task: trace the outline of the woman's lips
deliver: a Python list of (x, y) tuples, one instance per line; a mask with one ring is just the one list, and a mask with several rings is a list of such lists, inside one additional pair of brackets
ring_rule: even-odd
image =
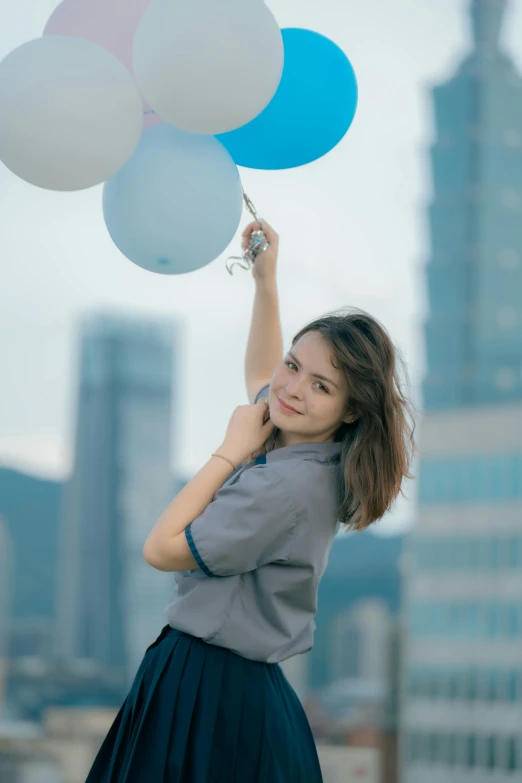
[(299, 412), (285, 405), (283, 401), (282, 400), (278, 398), (281, 410), (285, 413), (291, 413), (295, 414), (300, 415)]

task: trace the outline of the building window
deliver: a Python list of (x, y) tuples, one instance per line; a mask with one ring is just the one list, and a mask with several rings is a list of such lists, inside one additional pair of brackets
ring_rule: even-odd
[(522, 146), (522, 136), (518, 129), (510, 128), (505, 130), (503, 135), (504, 143), (508, 146), (514, 148), (518, 148)]
[[(465, 501), (512, 499), (522, 497), (522, 456), (517, 453), (492, 457), (486, 455), (461, 459), (426, 459), (421, 462), (419, 494), (420, 503), (441, 503)], [(497, 369), (497, 383), (502, 384), (502, 388), (509, 388), (517, 382), (514, 370), (509, 367)], [(502, 479), (502, 475), (519, 478), (507, 482)], [(501, 476), (499, 481), (497, 474)]]
[(479, 693), (480, 678), (477, 671), (472, 669), (468, 671), (467, 684), (467, 701), (475, 701), (478, 699)]
[(507, 770), (512, 771), (516, 770), (519, 768), (517, 756), (517, 739), (514, 737), (509, 737), (507, 741), (507, 751), (506, 766)]
[(517, 382), (516, 374), (512, 368), (508, 367), (500, 367), (495, 373), (495, 384), (497, 388), (503, 391), (508, 391), (512, 389), (516, 386)]
[(469, 124), (467, 130), (467, 138), (471, 141), (480, 143), (483, 138), (483, 130), (481, 125), (477, 124)]
[(518, 321), (518, 314), (516, 308), (512, 306), (504, 306), (497, 311), (497, 323), (500, 328), (505, 329), (512, 329), (516, 328)]
[(450, 734), (447, 738), (447, 762), (449, 766), (454, 766), (457, 762), (457, 743), (455, 734)]
[[(473, 203), (480, 203), (481, 199), (483, 195), (483, 189), (479, 183), (472, 183), (467, 187), (467, 192), (469, 200)], [(474, 251), (472, 251), (471, 257), (472, 261), (475, 256)]]
[(520, 261), (520, 257), (518, 252), (512, 248), (507, 247), (500, 250), (497, 256), (498, 262), (504, 269), (511, 270), (516, 269), (519, 265)]
[(522, 770), (522, 737), (519, 735), (516, 739), (516, 759), (517, 769)]
[[(423, 536), (414, 542), (413, 551), (416, 569), (420, 571), (492, 571), (519, 570), (522, 565), (522, 535), (490, 536), (472, 536), (453, 537)], [(496, 497), (519, 496), (522, 479), (522, 461), (507, 460), (499, 462), (491, 478), (491, 494)], [(473, 496), (474, 486), (469, 491), (468, 496)]]
[(509, 637), (514, 638), (518, 637), (519, 633), (518, 622), (518, 607), (515, 605), (505, 606), (505, 613), (503, 627), (504, 625), (503, 631), (505, 628), (505, 635)]
[(522, 198), (520, 192), (517, 188), (508, 188), (503, 189), (500, 196), (502, 205), (507, 209), (515, 211), (519, 211), (522, 206)]
[(408, 754), (410, 761), (416, 761), (420, 760), (420, 750), (419, 733), (410, 733), (408, 739)]
[(497, 769), (496, 752), (496, 741), (494, 736), (490, 736), (486, 738), (485, 761), (485, 765), (487, 769), (493, 770)]
[(517, 681), (519, 673), (515, 670), (505, 672), (505, 693), (507, 700), (512, 703), (516, 703), (518, 695), (517, 690)]
[(477, 765), (477, 737), (474, 735), (468, 735), (465, 740), (466, 766), (472, 768)]
[[(411, 606), (410, 631), (416, 638), (429, 637), (443, 637), (475, 639), (482, 638), (522, 638), (522, 605), (491, 601), (487, 603), (438, 603), (424, 602)], [(475, 680), (470, 684), (469, 679), (463, 698), (471, 698), (470, 690), (476, 695), (477, 686)], [(430, 695), (432, 699), (439, 692), (435, 677), (431, 678)]]
[(487, 676), (485, 671), (481, 669), (476, 669), (476, 680), (477, 684), (476, 695), (476, 700), (481, 702), (487, 699)]
[(425, 761), (428, 756), (428, 736), (421, 733), (417, 735), (417, 740), (418, 744), (417, 749), (417, 756), (418, 760)]
[(490, 559), (491, 557), (490, 563), (492, 570), (497, 571), (500, 566), (500, 539), (497, 537), (492, 537), (490, 544)]
[(423, 676), (421, 672), (415, 669), (410, 671), (409, 680), (409, 687), (410, 697), (414, 699), (422, 697), (423, 680)]
[(432, 764), (436, 762), (437, 738), (436, 734), (429, 733), (425, 735), (424, 747), (423, 758), (424, 761), (432, 763)]
[(456, 672), (450, 672), (448, 675), (448, 680), (447, 693), (449, 700), (454, 700), (458, 697), (459, 693), (459, 674)]
[(465, 701), (467, 697), (468, 691), (468, 673), (464, 670), (459, 673), (457, 684), (457, 699), (461, 701)]
[(439, 131), (437, 142), (438, 146), (443, 149), (452, 149), (455, 145), (455, 140), (453, 135), (446, 131)]
[(514, 536), (509, 538), (509, 567), (518, 569), (522, 564), (522, 537)]
[(522, 669), (518, 669), (516, 674), (515, 681), (515, 699), (522, 704)]

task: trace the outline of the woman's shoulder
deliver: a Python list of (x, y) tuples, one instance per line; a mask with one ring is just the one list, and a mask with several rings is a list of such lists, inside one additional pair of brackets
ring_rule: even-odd
[(269, 503), (283, 494), (291, 501), (292, 505), (302, 518), (310, 512), (315, 513), (321, 508), (335, 512), (340, 502), (342, 485), (342, 480), (339, 463), (330, 463), (296, 456), (292, 458), (262, 461), (252, 465), (241, 471), (231, 480), (239, 492), (247, 493), (266, 500)]
[(310, 512), (315, 513), (319, 508), (331, 509), (334, 514), (339, 505), (342, 492), (342, 477), (339, 464), (331, 464), (305, 459), (298, 459), (294, 460), (286, 460), (279, 463), (273, 463), (274, 468), (279, 467), (281, 472), (277, 473), (281, 478), (286, 489), (291, 495), (295, 506), (306, 513)]

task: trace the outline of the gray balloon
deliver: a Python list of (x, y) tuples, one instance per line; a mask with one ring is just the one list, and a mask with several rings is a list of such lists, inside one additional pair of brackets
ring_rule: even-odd
[(143, 124), (142, 98), (130, 73), (114, 55), (95, 43), (70, 36), (47, 36), (27, 42), (10, 53), (0, 64), (0, 158), (8, 168), (21, 178), (39, 187), (60, 191), (74, 191), (100, 184), (117, 172), (133, 153), (138, 145)]

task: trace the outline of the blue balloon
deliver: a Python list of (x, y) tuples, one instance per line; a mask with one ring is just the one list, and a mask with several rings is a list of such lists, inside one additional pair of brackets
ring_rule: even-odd
[(106, 182), (103, 191), (103, 210), (106, 226), (114, 243), (129, 260), (146, 270), (161, 274), (185, 274), (199, 269), (211, 262), (225, 250), (237, 231), (243, 208), (243, 192), (238, 170), (230, 155), (214, 136), (186, 133), (166, 123), (144, 129), (138, 148), (126, 164)]
[(356, 77), (352, 65), (343, 51), (328, 38), (313, 31), (296, 28), (282, 29), (285, 58), (283, 73), (279, 88), (269, 105), (252, 121), (236, 130), (216, 136), (229, 152), (237, 165), (257, 169), (271, 170), (292, 168), (309, 163), (323, 156), (336, 146), (347, 132), (355, 116), (358, 94)]

